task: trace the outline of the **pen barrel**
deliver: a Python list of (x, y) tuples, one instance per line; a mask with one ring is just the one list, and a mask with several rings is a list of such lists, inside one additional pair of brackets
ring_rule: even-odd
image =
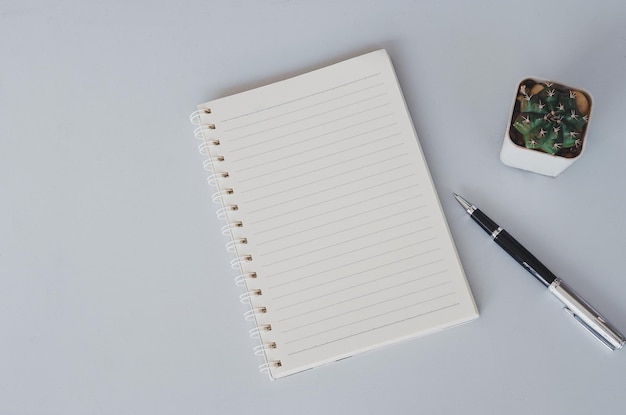
[(525, 248), (505, 230), (501, 230), (494, 238), (495, 242), (521, 265), (532, 275), (547, 287), (558, 278), (531, 253)]
[(495, 242), (529, 272), (543, 284), (548, 287), (557, 277), (532, 254), (525, 248), (506, 231), (499, 226), (479, 209), (474, 209), (471, 213), (472, 219), (482, 227), (485, 231), (491, 235)]
[(596, 310), (571, 288), (558, 278), (550, 284), (549, 291), (565, 306), (565, 310), (578, 322), (606, 346), (612, 350), (621, 349), (625, 342), (624, 336), (614, 327)]
[(479, 209), (475, 209), (471, 214), (472, 219), (485, 230), (488, 234), (493, 234), (499, 227), (498, 225)]

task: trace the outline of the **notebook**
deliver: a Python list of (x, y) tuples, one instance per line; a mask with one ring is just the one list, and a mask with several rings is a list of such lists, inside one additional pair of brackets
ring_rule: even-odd
[(244, 317), (254, 323), (250, 335), (260, 340), (254, 352), (264, 359), (260, 369), (276, 379), (397, 342), (434, 332), (474, 319), (479, 315), (457, 254), (394, 71), (386, 50), (379, 50), (282, 81), (201, 104), (192, 116), (206, 169), (211, 172), (207, 182), (217, 188), (212, 199), (220, 205), (216, 215), (225, 222), (222, 232), (228, 236), (227, 250), (232, 252), (237, 284), (243, 287), (242, 301), (251, 305)]

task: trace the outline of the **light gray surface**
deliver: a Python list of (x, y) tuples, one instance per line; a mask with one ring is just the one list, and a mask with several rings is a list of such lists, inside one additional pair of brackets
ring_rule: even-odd
[[(623, 180), (626, 175), (624, 130), (626, 55), (625, 1), (514, 2), (310, 1), (293, 0), (148, 2), (0, 1), (0, 381), (0, 415), (52, 414), (361, 413), (572, 414), (624, 412), (626, 350), (610, 353), (568, 319), (554, 299), (465, 216), (450, 194), (455, 190), (483, 208), (606, 315), (621, 331), (626, 331), (626, 280), (623, 236), (625, 232)], [(469, 324), (273, 382), (258, 373), (238, 293), (217, 221), (188, 116), (198, 103), (289, 76), (383, 46), (391, 55), (481, 315)], [(555, 180), (503, 166), (497, 158), (517, 81), (529, 75), (556, 79), (588, 89), (596, 99), (585, 157)]]

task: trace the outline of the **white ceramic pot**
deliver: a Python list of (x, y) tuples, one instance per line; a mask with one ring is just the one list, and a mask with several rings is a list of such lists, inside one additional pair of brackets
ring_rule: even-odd
[[(519, 83), (513, 104), (500, 155), (500, 159), (505, 165), (553, 177), (557, 176), (582, 156), (587, 140), (588, 123), (591, 114), (592, 98), (588, 92), (579, 88), (574, 88), (560, 84), (534, 78), (526, 78)], [(576, 140), (576, 145), (574, 149), (575, 156), (566, 157), (556, 154), (552, 154), (532, 148), (527, 148), (524, 144), (524, 138), (514, 129), (513, 124), (520, 113), (520, 102), (525, 99), (528, 101), (533, 95), (525, 85), (534, 83), (548, 85), (544, 88), (556, 87), (561, 92), (566, 91), (573, 96), (583, 93), (582, 101), (587, 100), (587, 107), (583, 109), (582, 113), (574, 115), (573, 111), (571, 116), (575, 118), (579, 116), (584, 118), (587, 122), (581, 134), (574, 132)], [(562, 115), (560, 120), (553, 112), (552, 117), (557, 119), (553, 125), (560, 130), (561, 122), (567, 122)], [(545, 105), (539, 100), (540, 105)], [(550, 113), (544, 116), (550, 117)], [(514, 139), (512, 135), (518, 135)], [(569, 113), (565, 116), (570, 117)], [(542, 127), (541, 131), (545, 133)]]

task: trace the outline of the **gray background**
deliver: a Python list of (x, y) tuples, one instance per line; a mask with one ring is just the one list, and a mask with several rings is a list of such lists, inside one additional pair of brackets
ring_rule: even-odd
[[(51, 414), (366, 413), (487, 414), (619, 413), (624, 411), (626, 351), (610, 353), (570, 320), (546, 290), (493, 243), (463, 212), (450, 195), (455, 190), (484, 209), (626, 332), (626, 278), (623, 262), (625, 152), (626, 2), (620, 1), (331, 1), (273, 0), (241, 1), (0, 1), (0, 415)], [(273, 382), (257, 372), (250, 338), (222, 237), (188, 117), (198, 103), (290, 76), (384, 46), (392, 58), (481, 315), (478, 321)], [(497, 159), (517, 81), (529, 75), (554, 79), (588, 89), (596, 100), (584, 157), (556, 179), (508, 168)]]

